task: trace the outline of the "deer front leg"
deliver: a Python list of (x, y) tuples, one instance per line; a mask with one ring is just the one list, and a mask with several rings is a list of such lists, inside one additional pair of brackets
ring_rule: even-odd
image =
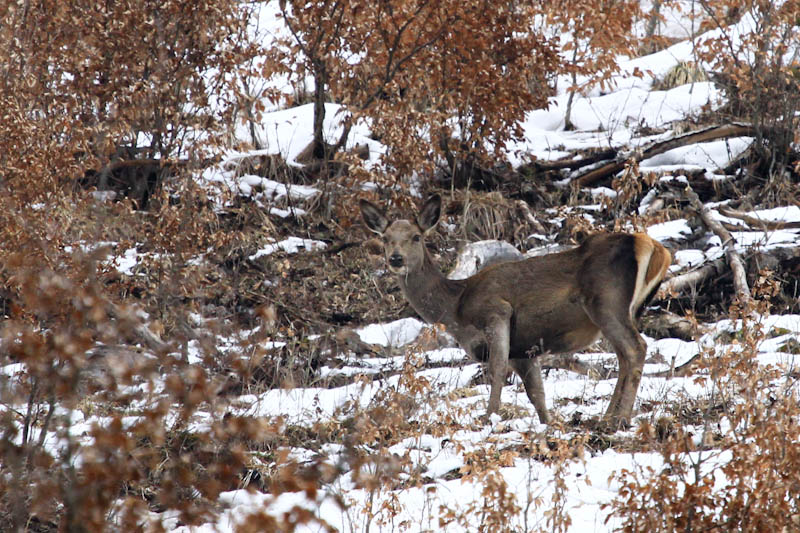
[(549, 416), (546, 405), (546, 400), (543, 387), (543, 382), (541, 374), (541, 361), (537, 358), (510, 359), (510, 364), (515, 371), (521, 378), (527, 395), (535, 408), (540, 422), (544, 424), (549, 423)]
[(499, 412), (502, 391), (505, 381), (508, 368), (510, 344), (510, 319), (512, 311), (510, 305), (506, 305), (501, 312), (496, 312), (489, 317), (486, 335), (489, 346), (489, 360), (490, 394), (487, 415)]

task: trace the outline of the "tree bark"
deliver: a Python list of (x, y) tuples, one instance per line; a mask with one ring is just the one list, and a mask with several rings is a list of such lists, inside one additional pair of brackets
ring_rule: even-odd
[(325, 159), (326, 155), (326, 148), (323, 129), (325, 114), (325, 89), (327, 85), (327, 76), (324, 63), (318, 60), (315, 64), (315, 75), (314, 79), (315, 83), (314, 102), (313, 133), (314, 142), (313, 147), (313, 156), (320, 160)]

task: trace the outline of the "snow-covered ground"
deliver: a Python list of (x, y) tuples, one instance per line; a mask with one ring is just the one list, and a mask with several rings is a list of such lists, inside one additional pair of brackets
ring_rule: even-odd
[[(428, 327), (412, 318), (392, 323), (369, 325), (356, 332), (364, 343), (395, 347), (395, 353), (409, 352), (423, 366), (409, 371), (408, 356), (365, 357), (352, 354), (334, 368), (320, 368), (321, 376), (388, 375), (367, 383), (359, 382), (335, 388), (273, 390), (234, 401), (240, 414), (280, 418), (287, 424), (337, 423), (386, 401), (384, 393), (388, 390), (416, 397), (420, 407), (411, 414), (421, 427), (446, 418), (455, 430), (445, 435), (424, 432), (382, 451), (405, 465), (398, 477), (398, 485), (410, 478), (409, 472), (421, 472), (426, 482), (392, 490), (385, 488), (366, 489), (355, 480), (341, 445), (330, 444), (315, 452), (293, 448), (291, 456), (300, 462), (320, 459), (347, 472), (312, 496), (294, 492), (275, 496), (240, 490), (223, 494), (222, 501), (229, 507), (215, 522), (191, 531), (230, 531), (252, 514), (265, 510), (276, 517), (298, 506), (310, 510), (318, 519), (340, 531), (471, 531), (479, 528), (480, 513), (443, 525), (445, 510), (465, 509), (483, 499), (481, 480), (454, 475), (469, 470), (469, 453), (530, 446), (549, 431), (539, 423), (519, 382), (503, 389), (502, 403), (518, 407), (519, 416), (482, 422), (488, 395), (488, 387), (471, 384), (479, 369), (458, 347), (423, 351), (415, 343)], [(578, 149), (616, 147), (635, 148), (673, 135), (672, 124), (723, 104), (723, 95), (712, 82), (698, 82), (661, 91), (651, 90), (652, 83), (679, 62), (693, 61), (693, 43), (685, 40), (651, 56), (621, 61), (622, 72), (614, 78), (615, 89), (602, 95), (597, 90), (577, 96), (571, 115), (577, 130), (565, 132), (566, 83), (547, 109), (531, 112), (522, 124), (524, 139), (509, 148), (512, 163), (519, 164), (533, 156), (545, 160), (556, 159)], [(522, 532), (545, 526), (558, 475), (565, 482), (564, 511), (572, 520), (569, 532), (613, 531), (620, 522), (601, 507), (617, 497), (620, 481), (612, 475), (624, 469), (633, 472), (662, 467), (662, 457), (655, 453), (626, 453), (609, 449), (587, 453), (557, 474), (552, 465), (523, 454), (511, 456), (499, 470), (521, 511), (509, 519), (509, 525)], [(547, 373), (545, 385), (548, 406), (562, 420), (602, 415), (614, 386), (614, 379), (598, 380), (560, 370)], [(680, 180), (682, 171), (707, 168), (709, 177), (748, 147), (750, 138), (738, 138), (676, 148), (640, 163), (642, 170), (657, 171)], [(711, 397), (716, 386), (709, 375), (678, 378), (644, 377), (636, 404), (651, 406), (640, 418), (653, 421), (670, 405)], [(310, 143), (311, 106), (269, 113), (260, 127), (260, 138), (268, 153), (280, 153), (290, 162)], [(704, 350), (737, 350), (721, 341), (720, 332), (736, 326), (728, 321), (703, 326), (706, 332), (694, 342), (648, 338), (647, 375), (677, 367)], [(775, 335), (761, 343), (757, 358), (761, 363), (777, 365), (788, 372), (795, 368), (797, 355), (785, 347), (800, 337), (800, 315), (766, 317), (762, 326)], [(800, 238), (800, 229), (734, 232), (737, 249), (795, 246)], [(704, 249), (676, 250), (672, 274), (679, 274), (724, 255), (719, 238), (710, 234)], [(692, 232), (686, 219), (677, 219), (649, 226), (648, 234), (679, 248)], [(203, 178), (226, 183), (238, 194), (250, 194), (235, 171), (211, 170)], [(788, 206), (749, 214), (765, 220), (800, 221), (800, 208)], [(369, 143), (371, 163), (376, 165), (383, 148), (369, 138), (369, 130), (362, 125), (353, 132), (352, 143)], [(692, 36), (695, 30), (681, 26), (680, 12), (665, 13), (666, 34)], [(332, 141), (338, 133), (337, 106), (329, 104), (325, 128)], [(594, 352), (578, 355), (582, 360), (614, 363), (614, 354)], [(421, 391), (409, 392), (403, 376), (409, 373), (426, 384)], [(723, 452), (705, 465), (712, 470), (731, 458)], [(299, 531), (325, 531), (322, 525), (302, 525)], [(658, 136), (639, 136), (638, 131), (664, 130)], [(643, 78), (630, 75), (636, 69), (650, 74)], [(465, 389), (472, 392), (454, 397), (451, 393)], [(695, 430), (696, 439), (702, 439), (702, 427)], [(712, 212), (717, 219), (727, 220), (722, 214)]]
[[(366, 384), (358, 383), (331, 389), (274, 390), (234, 400), (239, 414), (281, 418), (285, 424), (309, 426), (339, 420), (384, 404), (386, 390), (412, 395), (420, 402), (412, 417), (423, 427), (430, 425), (432, 432), (403, 440), (384, 451), (409, 466), (402, 472), (421, 472), (427, 482), (404, 489), (363, 489), (348, 472), (312, 497), (296, 491), (275, 496), (241, 490), (224, 493), (221, 500), (230, 506), (214, 523), (191, 531), (229, 531), (251, 514), (265, 511), (277, 517), (298, 505), (340, 531), (364, 531), (370, 521), (378, 531), (471, 531), (478, 527), (481, 516), (470, 516), (466, 522), (439, 526), (443, 508), (462, 509), (483, 499), (481, 480), (465, 480), (455, 474), (469, 470), (469, 453), (487, 454), (490, 450), (535, 447), (549, 430), (538, 421), (519, 382), (504, 388), (502, 402), (518, 407), (520, 415), (504, 420), (496, 416), (486, 423), (479, 418), (487, 403), (488, 387), (472, 386), (473, 394), (443, 402), (452, 391), (468, 387), (479, 366), (468, 361), (461, 349), (447, 348), (413, 354), (419, 362), (443, 363), (447, 366), (414, 370), (413, 375), (427, 384), (421, 392), (410, 393), (401, 373)], [(660, 453), (626, 453), (609, 449), (593, 452), (588, 448), (582, 458), (567, 463), (566, 470), (558, 474), (566, 484), (565, 513), (573, 519), (570, 531), (613, 531), (619, 522), (600, 507), (616, 497), (620, 481), (612, 475), (626, 469), (632, 472), (650, 468), (657, 470), (663, 464)], [(736, 331), (741, 325), (725, 320), (711, 326), (695, 343), (674, 339), (648, 340), (648, 361), (659, 361), (646, 365), (637, 404), (658, 406), (639, 417), (654, 422), (670, 406), (711, 397), (717, 385), (707, 374), (671, 379), (646, 375), (681, 365), (702, 350), (737, 349), (720, 343), (720, 333)], [(516, 528), (545, 526), (547, 505), (529, 505), (533, 500), (551, 501), (555, 489), (554, 468), (529, 454), (512, 455), (498, 470), (522, 510), (508, 522)], [(601, 415), (614, 388), (614, 379), (598, 380), (564, 371), (552, 371), (544, 379), (548, 405), (563, 420)], [(758, 362), (775, 365), (789, 373), (798, 367), (800, 356), (781, 349), (800, 337), (800, 315), (767, 316), (760, 322), (765, 331), (780, 333), (760, 343)], [(426, 326), (412, 318), (367, 326), (357, 332), (363, 341), (376, 345), (411, 346)], [(404, 369), (405, 356), (363, 358), (353, 354), (336, 372), (370, 374)], [(346, 464), (347, 458), (341, 445), (331, 444), (316, 452), (295, 448), (290, 456), (301, 463), (318, 460), (321, 453), (332, 466)], [(705, 453), (715, 458), (705, 466), (714, 471), (730, 459), (728, 454), (711, 450)], [(453, 430), (445, 435), (435, 434), (435, 421), (447, 419)], [(613, 353), (579, 354), (586, 361), (613, 360)], [(699, 447), (704, 432), (702, 425), (692, 428)], [(323, 525), (302, 526), (299, 531), (325, 531)], [(633, 438), (634, 430), (616, 433), (615, 438)], [(392, 512), (379, 510), (383, 503), (392, 501)], [(408, 473), (398, 473), (399, 481), (411, 478)], [(549, 435), (569, 439), (569, 432)]]

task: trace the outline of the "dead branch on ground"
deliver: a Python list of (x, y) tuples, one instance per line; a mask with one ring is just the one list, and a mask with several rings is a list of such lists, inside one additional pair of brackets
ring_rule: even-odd
[(686, 193), (692, 206), (698, 213), (704, 224), (721, 239), (726, 257), (733, 273), (733, 281), (736, 294), (742, 304), (748, 304), (751, 300), (751, 296), (746, 277), (744, 262), (735, 247), (735, 241), (729, 231), (718, 221), (713, 218), (710, 209), (702, 203), (696, 193), (692, 190), (690, 186), (687, 186)]
[(644, 376), (651, 377), (671, 378), (676, 377), (685, 377), (692, 374), (696, 363), (700, 360), (700, 354), (696, 354), (688, 361), (680, 366), (657, 372), (647, 373)]
[[(710, 127), (702, 130), (696, 131), (663, 141), (656, 142), (645, 148), (619, 154), (611, 161), (589, 171), (573, 180), (578, 186), (582, 187), (593, 184), (605, 178), (609, 178), (624, 169), (627, 162), (632, 160), (638, 162), (679, 147), (699, 143), (725, 138), (755, 136), (755, 129), (751, 124), (735, 123)], [(579, 164), (572, 168), (581, 168)], [(593, 163), (592, 160), (587, 165)]]
[(616, 369), (608, 369), (600, 364), (585, 363), (572, 354), (547, 354), (539, 356), (543, 368), (560, 369), (570, 371), (596, 379), (600, 380), (605, 379), (611, 379), (617, 377), (618, 373)]
[(721, 273), (725, 266), (725, 262), (724, 258), (720, 258), (711, 262), (702, 265), (686, 273), (671, 278), (666, 280), (662, 283), (660, 293), (667, 294), (676, 294), (695, 287), (706, 279), (710, 277)]
[(771, 230), (792, 229), (800, 228), (800, 222), (790, 222), (765, 220), (755, 217), (743, 212), (735, 210), (726, 206), (719, 206), (718, 211), (725, 216), (741, 220), (750, 226), (757, 228), (763, 231)]

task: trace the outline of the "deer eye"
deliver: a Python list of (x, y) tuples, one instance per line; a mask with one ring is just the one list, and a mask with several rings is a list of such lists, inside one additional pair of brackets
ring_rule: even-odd
[(419, 235), (414, 235), (412, 240), (416, 243), (416, 242), (420, 242), (421, 238), (421, 236)]

